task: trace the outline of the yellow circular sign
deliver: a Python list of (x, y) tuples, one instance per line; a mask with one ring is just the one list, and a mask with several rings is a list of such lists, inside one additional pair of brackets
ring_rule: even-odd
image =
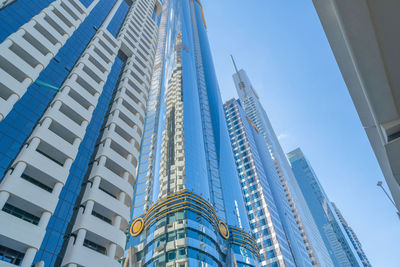
[(218, 225), (219, 231), (221, 235), (224, 239), (228, 239), (229, 237), (229, 230), (227, 226), (223, 221), (219, 221)]
[(136, 218), (131, 225), (130, 230), (130, 234), (134, 237), (138, 236), (142, 231), (144, 227), (144, 222), (143, 218)]

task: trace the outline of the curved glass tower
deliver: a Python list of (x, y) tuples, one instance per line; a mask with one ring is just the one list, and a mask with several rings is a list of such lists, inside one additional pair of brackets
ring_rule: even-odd
[(225, 120), (223, 108), (207, 37), (205, 20), (200, 2), (193, 0), (168, 0), (163, 3), (158, 42), (148, 103), (146, 120), (134, 196), (130, 246), (125, 264), (145, 266), (258, 266), (259, 256), (256, 242), (251, 235), (238, 179)]

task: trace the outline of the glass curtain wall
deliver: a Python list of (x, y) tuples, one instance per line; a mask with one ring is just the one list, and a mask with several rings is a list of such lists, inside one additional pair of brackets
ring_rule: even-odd
[(161, 266), (172, 264), (176, 266), (194, 266), (206, 264), (215, 266), (258, 266), (258, 253), (256, 242), (251, 235), (235, 167), (218, 86), (216, 79), (208, 42), (203, 11), (200, 2), (191, 0), (172, 0), (163, 2), (163, 9), (160, 24), (159, 38), (149, 99), (133, 207), (129, 259), (144, 266)]

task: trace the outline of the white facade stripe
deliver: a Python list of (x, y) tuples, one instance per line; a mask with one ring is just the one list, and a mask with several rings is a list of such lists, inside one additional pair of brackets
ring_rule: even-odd
[(89, 14), (99, 0), (95, 0), (87, 9), (82, 5), (79, 0), (56, 0), (20, 28), (19, 30), (12, 34), (0, 44), (0, 121), (4, 119), (11, 110), (15, 104), (26, 92), (29, 86), (38, 78), (40, 74), (46, 67)]

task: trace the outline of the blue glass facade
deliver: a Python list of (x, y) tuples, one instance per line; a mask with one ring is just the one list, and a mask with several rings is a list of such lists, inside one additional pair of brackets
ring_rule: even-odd
[(79, 151), (75, 160), (71, 167), (70, 173), (66, 183), (61, 192), (59, 202), (55, 212), (49, 222), (44, 240), (40, 249), (36, 256), (34, 263), (42, 260), (48, 264), (47, 266), (54, 266), (58, 256), (58, 260), (61, 261), (63, 255), (59, 255), (66, 234), (68, 234), (67, 227), (69, 223), (74, 224), (71, 220), (77, 200), (81, 190), (83, 180), (88, 170), (90, 161), (94, 151), (96, 142), (99, 136), (101, 128), (114, 91), (118, 85), (119, 77), (125, 62), (125, 57), (122, 55), (116, 58), (98, 103), (86, 132), (85, 136), (79, 147)]
[(0, 43), (4, 41), (9, 35), (15, 32), (23, 25), (29, 21), (32, 17), (36, 15), (54, 1), (52, 0), (40, 0), (36, 1), (16, 1), (11, 5), (7, 6), (2, 10), (0, 12)]
[(362, 245), (357, 236), (351, 227), (350, 227), (340, 211), (334, 203), (332, 201), (332, 206), (342, 225), (347, 235), (350, 240), (360, 259), (364, 267), (370, 267), (372, 266), (367, 257), (362, 247)]
[[(47, 68), (42, 71), (39, 77), (28, 89), (26, 93), (15, 105), (6, 118), (0, 122), (0, 182), (11, 163), (20, 151), (22, 147), (63, 83), (114, 5), (117, 0), (100, 0), (88, 16), (51, 61)], [(127, 57), (120, 53), (114, 62), (89, 124), (84, 137), (79, 147), (78, 153), (70, 169), (69, 175), (59, 197), (58, 204), (48, 223), (45, 236), (40, 248), (35, 257), (33, 264), (44, 261), (46, 266), (60, 266), (62, 258), (62, 246), (68, 232), (67, 227), (74, 212), (74, 208), (81, 190), (83, 181), (90, 165), (96, 142), (99, 136), (107, 112)], [(52, 2), (43, 1), (17, 1), (0, 12), (0, 42), (6, 38)], [(118, 34), (130, 6), (124, 0), (107, 29), (115, 36)], [(93, 0), (84, 0), (83, 5), (87, 7), (92, 4)]]
[(237, 168), (252, 232), (257, 241), (261, 253), (262, 266), (270, 266), (275, 263), (278, 266), (312, 266), (285, 194), (263, 136), (258, 131), (246, 114), (238, 101), (231, 100), (224, 104), (226, 118), (230, 137)]
[[(28, 89), (26, 94), (16, 103), (14, 107), (5, 119), (0, 122), (0, 179), (2, 179), (10, 164), (17, 155), (21, 148), (53, 98), (57, 91), (43, 83), (59, 88), (70, 72), (73, 67), (109, 12), (114, 4), (116, 0), (104, 0), (99, 2), (86, 19), (74, 33), (51, 61), (45, 70), (42, 71), (38, 79)], [(45, 6), (36, 3), (36, 1), (18, 1), (0, 12), (0, 20), (0, 25), (15, 24), (20, 26), (26, 22), (48, 5), (48, 1), (37, 1), (41, 3), (46, 2)], [(15, 31), (15, 29), (11, 27), (14, 31), (1, 31), (0, 35), (6, 37)], [(3, 16), (3, 12), (11, 12), (6, 14)], [(37, 81), (45, 82), (39, 84)], [(40, 11), (36, 7), (41, 7)], [(24, 6), (25, 2), (29, 5)], [(25, 8), (31, 8), (29, 11)]]
[[(130, 240), (132, 248), (139, 248), (135, 256), (141, 266), (158, 266), (173, 262), (194, 266), (207, 263), (213, 266), (230, 266), (235, 261), (238, 266), (257, 266), (257, 252), (252, 245), (244, 246), (253, 238), (248, 234), (248, 240), (241, 240), (241, 236), (246, 236), (250, 229), (246, 215), (238, 180), (231, 177), (237, 177), (218, 86), (216, 79), (200, 3), (196, 1), (173, 1), (164, 1), (163, 14), (160, 21), (159, 46), (157, 53), (144, 134), (136, 187), (133, 216), (136, 220), (142, 217), (145, 226), (142, 233)], [(231, 233), (231, 240), (223, 239), (226, 233)]]
[[(208, 40), (205, 26), (202, 20), (202, 11), (198, 2), (196, 2), (196, 15), (203, 66), (209, 106), (211, 111), (210, 116), (211, 116), (212, 126), (215, 142), (215, 146), (219, 162), (219, 168), (224, 198), (224, 206), (226, 210), (227, 221), (231, 224), (239, 226), (237, 220), (237, 216), (246, 218), (246, 212), (244, 206), (235, 204), (235, 199), (230, 196), (236, 196), (241, 194), (239, 182), (231, 177), (237, 177), (237, 173), (235, 170), (235, 163), (232, 154), (232, 150), (229, 139), (226, 122), (224, 114), (223, 105), (215, 72), (211, 51)], [(240, 226), (248, 232), (250, 229), (248, 223), (244, 219)]]
[(352, 246), (350, 240), (347, 236), (343, 227), (340, 223), (339, 219), (335, 213), (331, 204), (309, 162), (304, 156), (301, 150), (299, 148), (287, 154), (291, 164), (294, 174), (304, 196), (321, 235), (330, 254), (332, 260), (335, 266), (363, 266), (356, 252)]
[[(247, 115), (252, 122), (263, 136), (269, 152), (273, 160), (274, 166), (278, 173), (281, 184), (285, 192), (285, 197), (289, 203), (292, 214), (297, 218), (296, 223), (302, 233), (301, 237), (306, 245), (307, 253), (313, 264), (319, 264), (323, 266), (334, 266), (324, 243), (301, 191), (297, 183), (289, 163), (281, 146), (270, 121), (251, 82), (246, 73), (243, 69), (237, 70), (235, 65), (236, 72), (233, 76), (233, 78), (241, 104)], [(301, 252), (296, 254), (299, 256), (304, 255), (304, 252)]]
[(119, 7), (115, 15), (108, 26), (107, 29), (114, 37), (117, 37), (117, 35), (128, 12), (130, 7), (128, 3), (125, 1), (123, 1)]

